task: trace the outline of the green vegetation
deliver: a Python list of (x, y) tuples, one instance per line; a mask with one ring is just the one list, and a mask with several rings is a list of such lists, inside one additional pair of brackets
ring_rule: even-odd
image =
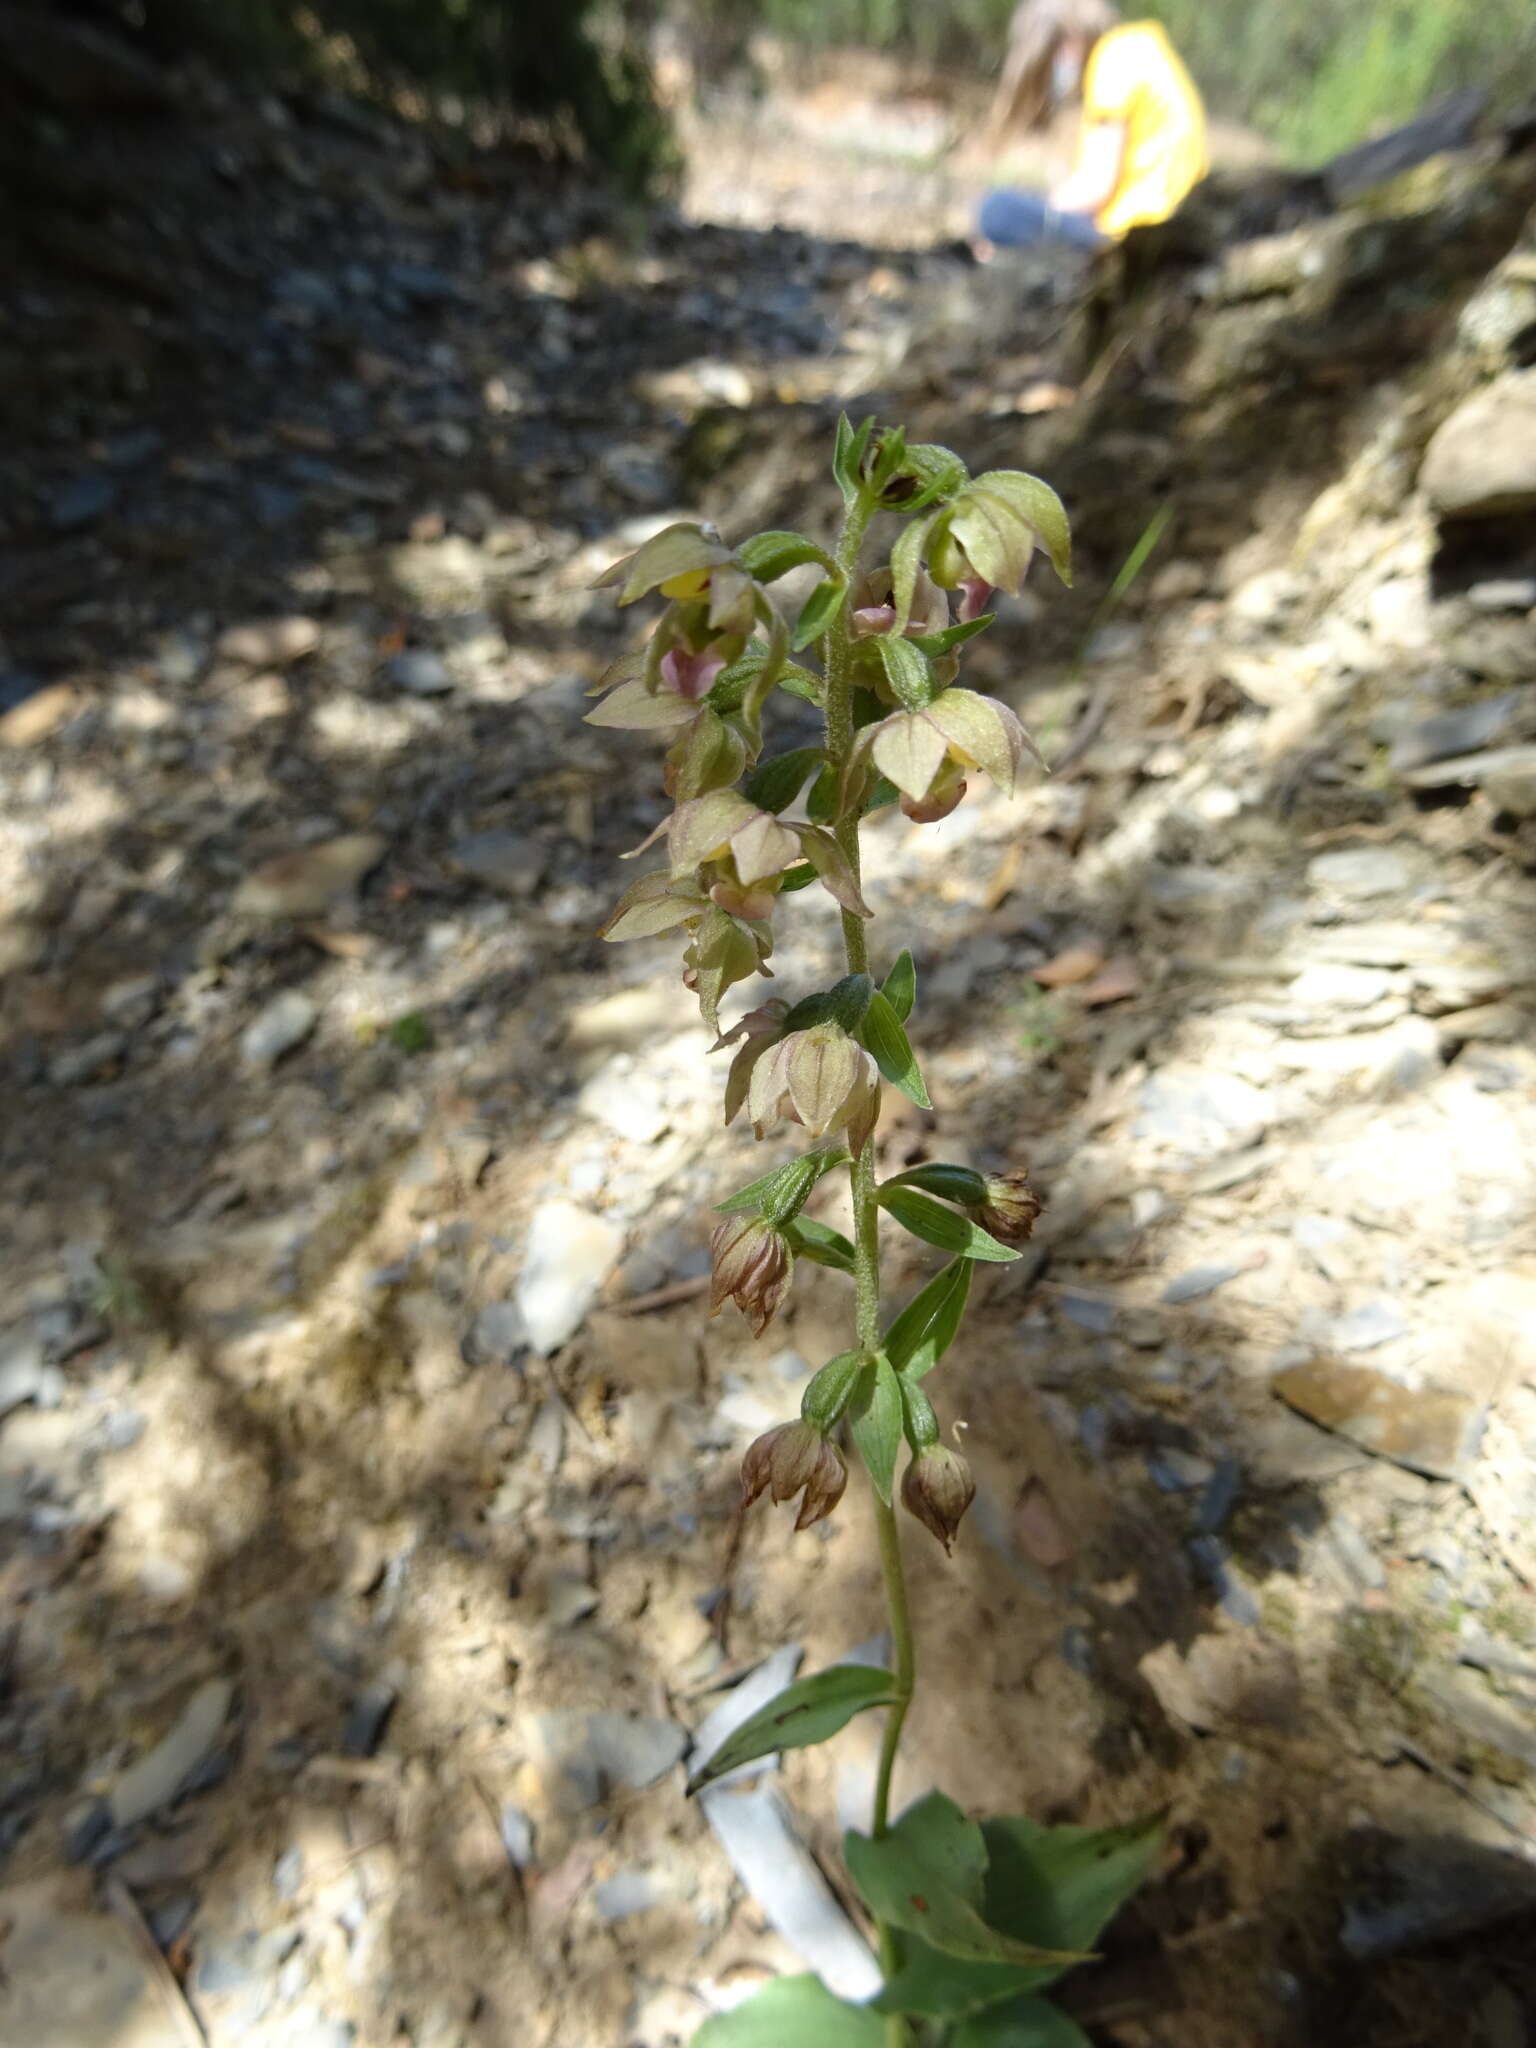
[[(1468, 85), (1486, 85), (1494, 98), (1518, 99), (1536, 56), (1536, 11), (1527, 0), (1272, 0), (1260, 6), (1232, 0), (1123, 0), (1125, 13), (1160, 18), (1188, 63), (1216, 115), (1250, 123), (1299, 163), (1316, 163), (1411, 117), (1428, 102)], [(1014, 0), (691, 0), (693, 20), (737, 32), (756, 27), (803, 47), (861, 47), (900, 54), (950, 68), (993, 71), (1000, 61)]]

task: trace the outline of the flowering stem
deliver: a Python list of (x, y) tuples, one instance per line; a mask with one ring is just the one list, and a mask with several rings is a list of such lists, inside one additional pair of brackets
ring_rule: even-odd
[[(895, 1507), (876, 1497), (875, 1510), (884, 1592), (894, 1650), (894, 1699), (886, 1714), (874, 1796), (873, 1833), (877, 1839), (888, 1833), (891, 1783), (902, 1731), (915, 1686), (915, 1651)], [(826, 700), (825, 731), (828, 760), (840, 781), (853, 745), (850, 606), (862, 542), (874, 508), (862, 494), (849, 506), (835, 555), (845, 581), (845, 598), (827, 634), (825, 645)], [(873, 1132), (849, 1167), (854, 1223), (857, 1332), (860, 1349), (872, 1352), (880, 1347), (880, 1305), (875, 1143)], [(849, 973), (867, 973), (868, 959), (863, 920), (844, 910), (842, 924)], [(856, 879), (860, 875), (859, 808), (854, 803), (837, 819), (834, 830)], [(900, 1942), (895, 1929), (880, 1922), (878, 1936), (882, 1973), (889, 1982), (901, 1965)], [(887, 2019), (888, 2048), (906, 2048), (911, 2038), (904, 2018), (894, 2014)]]

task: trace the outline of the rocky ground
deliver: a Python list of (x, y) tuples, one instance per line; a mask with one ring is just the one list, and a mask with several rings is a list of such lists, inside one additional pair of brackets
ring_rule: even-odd
[[(664, 941), (606, 949), (591, 936), (660, 808), (655, 747), (580, 723), (583, 692), (626, 638), (591, 575), (671, 515), (827, 529), (829, 426), (844, 403), (1059, 483), (1080, 536), (1079, 587), (1028, 591), (975, 657), (1058, 767), (1017, 804), (979, 793), (939, 827), (886, 819), (869, 835), (875, 945), (915, 945), (919, 1042), (943, 1137), (892, 1112), (883, 1153), (1031, 1165), (1051, 1204), (1030, 1258), (992, 1274), (939, 1386), (983, 1483), (955, 1564), (912, 1544), (926, 1668), (901, 1789), (1097, 1822), (1168, 1809), (1167, 1867), (1066, 1999), (1105, 2048), (1527, 2042), (1536, 2018), (1536, 1543), (1536, 549), (1536, 158), (1511, 140), (1439, 162), (1337, 216), (1299, 187), (1210, 201), (1185, 238), (1101, 279), (1046, 264), (989, 270), (832, 215), (793, 231), (710, 224), (712, 179), (741, 219), (742, 163), (697, 135), (689, 216), (635, 222), (525, 156), (449, 156), (323, 99), (239, 100), (204, 79), (131, 116), (58, 119), (5, 334), (0, 1027), (7, 1054), (0, 1489), (5, 1591), (0, 2036), (33, 2044), (664, 2048), (797, 1955), (855, 1991), (871, 1968), (834, 1857), (838, 1819), (862, 1818), (873, 1760), (863, 1732), (689, 1806), (678, 1767), (705, 1720), (766, 1659), (812, 1669), (878, 1634), (878, 1590), (861, 1503), (807, 1534), (734, 1512), (738, 1455), (842, 1339), (842, 1282), (813, 1274), (768, 1342), (702, 1312), (708, 1204), (768, 1162), (718, 1118), (719, 1076)], [(832, 972), (834, 927), (808, 897), (774, 964), (789, 991)], [(1148, 566), (1114, 599), (1113, 575), (1165, 511)], [(925, 1255), (893, 1239), (892, 1285), (915, 1284)], [(881, 193), (919, 218), (920, 166)]]

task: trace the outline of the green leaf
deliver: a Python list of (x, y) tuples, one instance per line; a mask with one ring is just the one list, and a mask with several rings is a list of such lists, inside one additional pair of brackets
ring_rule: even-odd
[(931, 1108), (931, 1102), (900, 1018), (882, 990), (872, 990), (859, 1027), (859, 1035), (884, 1076), (921, 1108)]
[(791, 637), (791, 647), (797, 652), (811, 645), (827, 632), (834, 620), (846, 594), (846, 585), (839, 575), (825, 579), (815, 587), (801, 609)]
[(793, 750), (760, 762), (743, 784), (743, 792), (751, 802), (767, 812), (778, 814), (793, 802), (809, 777), (825, 764), (825, 753), (820, 747), (807, 747)]
[(958, 2020), (1055, 1981), (1070, 1966), (1063, 1964), (1030, 1967), (1017, 1964), (966, 1961), (944, 1953), (910, 1934), (904, 1937), (902, 1966), (873, 2003), (876, 2011)]
[(866, 417), (855, 431), (846, 414), (841, 414), (838, 422), (832, 471), (847, 504), (851, 505), (861, 496), (863, 488), (861, 473), (862, 460), (875, 424), (874, 415)]
[(738, 561), (758, 582), (772, 582), (797, 567), (813, 560), (834, 573), (837, 566), (827, 552), (803, 535), (793, 531), (771, 530), (756, 534), (740, 544), (736, 551)]
[(864, 798), (861, 807), (861, 815), (867, 815), (879, 809), (899, 803), (901, 793), (889, 779), (883, 776), (878, 776)]
[(729, 2012), (711, 2017), (693, 2037), (692, 2048), (885, 2048), (884, 2022), (870, 2008), (850, 2005), (834, 1997), (813, 1974), (775, 1980)]
[(932, 520), (916, 520), (903, 528), (892, 548), (890, 562), (892, 577), (892, 599), (896, 612), (895, 631), (904, 633), (910, 617), (916, 582)]
[(687, 1784), (689, 1796), (744, 1764), (783, 1750), (813, 1746), (836, 1734), (862, 1711), (891, 1703), (896, 1697), (892, 1675), (885, 1670), (860, 1666), (836, 1666), (792, 1684), (733, 1731)]
[[(981, 1832), (988, 1857), (982, 1900), (984, 1918), (1008, 1935), (1080, 1952), (1090, 1950), (1111, 1916), (1149, 1873), (1160, 1846), (1160, 1824), (1155, 1819), (1119, 1829), (1045, 1828), (1021, 1818), (984, 1822)], [(1051, 1983), (1069, 1966), (1065, 1960), (1039, 1969), (958, 1960), (924, 1940), (906, 1940), (902, 1968), (875, 2002), (878, 2010), (958, 2019)], [(1005, 2033), (996, 2044), (985, 2034), (977, 2040), (995, 2048), (1012, 2039)], [(1056, 2048), (1056, 2036), (1045, 2034), (1042, 2048)], [(1060, 2035), (1062, 2048), (1076, 2037)]]
[(871, 492), (878, 495), (890, 481), (900, 467), (906, 451), (906, 438), (904, 428), (897, 427), (884, 430), (878, 435), (874, 461), (870, 468), (868, 482)]
[(902, 1394), (894, 1370), (885, 1354), (878, 1354), (869, 1364), (849, 1406), (852, 1434), (880, 1499), (887, 1505), (891, 1503), (896, 1459), (904, 1438)]
[(880, 1190), (877, 1200), (901, 1225), (923, 1241), (967, 1259), (998, 1263), (1013, 1262), (1021, 1254), (999, 1242), (981, 1227), (914, 1189), (894, 1187)]
[(847, 1163), (849, 1156), (845, 1148), (836, 1147), (800, 1156), (761, 1176), (715, 1206), (717, 1213), (728, 1214), (755, 1210), (771, 1223), (781, 1223), (793, 1217), (819, 1179), (837, 1166)]
[(893, 1364), (904, 1379), (921, 1380), (936, 1364), (953, 1341), (962, 1320), (974, 1261), (961, 1257), (946, 1265), (894, 1319), (884, 1337), (884, 1347)]
[(1065, 2013), (1045, 1999), (1027, 1995), (966, 2021), (951, 2037), (950, 2048), (1093, 2048), (1089, 2038)]
[(780, 882), (779, 893), (793, 893), (808, 887), (815, 883), (819, 878), (817, 871), (811, 864), (807, 862), (786, 870)]
[(980, 1206), (986, 1199), (986, 1185), (983, 1177), (972, 1169), (944, 1162), (930, 1162), (904, 1171), (882, 1184), (887, 1187), (911, 1186), (949, 1202), (965, 1207)]
[(1162, 1819), (1157, 1816), (1123, 1827), (1096, 1829), (1067, 1825), (1048, 1828), (1025, 1818), (996, 1818), (982, 1825), (989, 1856), (985, 1901), (986, 1917), (1007, 1933), (1059, 1947), (1090, 1950), (1107, 1922), (1146, 1879), (1158, 1857), (1162, 1840)]
[(1064, 1968), (1081, 1957), (1047, 1950), (988, 1926), (979, 1908), (986, 1869), (986, 1846), (981, 1830), (942, 1794), (932, 1793), (908, 1810), (885, 1837), (876, 1841), (851, 1830), (844, 1838), (845, 1856), (855, 1882), (874, 1916), (963, 1961)]
[(873, 642), (890, 686), (900, 703), (909, 711), (923, 710), (934, 698), (936, 686), (930, 662), (910, 640), (886, 633)]
[(779, 674), (777, 681), (778, 688), (819, 708), (824, 704), (824, 685), (822, 679), (814, 672), (797, 663), (787, 662)]
[(904, 1024), (914, 1008), (916, 990), (915, 967), (910, 950), (904, 948), (882, 983), (881, 990), (900, 1021)]
[(855, 1271), (855, 1247), (844, 1235), (828, 1226), (802, 1215), (794, 1218), (784, 1229), (795, 1253), (814, 1263), (851, 1274)]
[(839, 776), (830, 763), (825, 766), (812, 784), (806, 802), (807, 815), (814, 823), (830, 825), (836, 820), (839, 804)]
[(911, 636), (911, 644), (930, 657), (937, 657), (948, 653), (985, 630), (995, 622), (995, 615), (987, 613), (960, 624), (953, 625), (936, 633)]

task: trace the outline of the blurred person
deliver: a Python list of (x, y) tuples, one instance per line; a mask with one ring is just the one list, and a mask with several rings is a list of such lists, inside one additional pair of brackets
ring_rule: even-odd
[(1205, 113), (1199, 92), (1158, 22), (1122, 22), (1109, 0), (1022, 0), (1010, 23), (1008, 50), (987, 128), (994, 147), (1015, 120), (1042, 127), (1053, 111), (1081, 95), (1082, 117), (1073, 170), (1046, 195), (1002, 188), (989, 193), (979, 209), (976, 254), (984, 259), (997, 247), (1023, 247), (1054, 241), (1090, 251), (1114, 243), (1133, 227), (1170, 218), (1207, 169)]

